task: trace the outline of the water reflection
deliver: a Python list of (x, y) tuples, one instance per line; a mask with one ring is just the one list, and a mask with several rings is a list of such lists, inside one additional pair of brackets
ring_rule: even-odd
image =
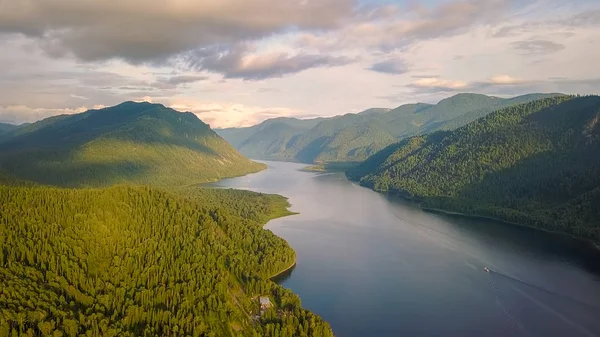
[(283, 283), (291, 277), (296, 267), (296, 265), (294, 265), (294, 266), (280, 274), (272, 278), (271, 280), (279, 284)]
[[(303, 166), (298, 164), (269, 162), (269, 169), (253, 175), (222, 181), (219, 185), (230, 187), (242, 187), (261, 192), (282, 194), (288, 198), (298, 215), (274, 220), (266, 226), (290, 243), (297, 253), (297, 266), (276, 280), (300, 295), (303, 305), (321, 315), (330, 322), (336, 334), (343, 337), (366, 336), (579, 336), (600, 335), (600, 311), (599, 251), (588, 244), (565, 237), (482, 219), (474, 219), (424, 212), (409, 201), (384, 196), (347, 181), (342, 173), (320, 174), (299, 171)], [(492, 272), (486, 273), (484, 267), (490, 268)]]

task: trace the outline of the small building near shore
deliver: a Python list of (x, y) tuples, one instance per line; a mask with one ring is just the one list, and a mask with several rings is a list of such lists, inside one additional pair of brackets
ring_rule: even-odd
[(260, 306), (262, 310), (265, 310), (270, 308), (273, 306), (268, 296), (261, 296), (259, 299)]

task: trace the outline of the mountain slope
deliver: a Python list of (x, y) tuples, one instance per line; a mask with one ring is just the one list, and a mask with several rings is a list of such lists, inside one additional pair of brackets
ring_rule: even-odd
[(281, 160), (290, 160), (310, 163), (315, 162), (330, 162), (361, 161), (392, 143), (404, 138), (440, 130), (447, 130), (459, 127), (501, 108), (546, 97), (552, 97), (560, 94), (534, 94), (505, 99), (476, 94), (458, 94), (433, 105), (421, 103), (403, 105), (394, 109), (370, 109), (357, 114), (349, 114), (316, 120), (295, 120), (293, 125), (285, 120), (268, 120), (257, 126), (246, 128), (218, 130), (220, 134), (229, 141), (242, 153), (253, 158)]
[(14, 130), (18, 128), (19, 126), (11, 124), (5, 123), (0, 123), (0, 135), (7, 133)]
[(425, 207), (446, 209), (474, 215), (487, 216), (593, 239), (600, 239), (600, 143), (600, 96), (581, 97), (563, 96), (544, 99), (500, 110), (451, 132), (440, 132), (406, 139), (383, 150), (347, 173), (350, 178), (376, 190), (389, 192), (422, 200)]
[(16, 125), (5, 123), (0, 123), (0, 141), (9, 137), (11, 137), (9, 135), (20, 127), (22, 126)]
[[(300, 299), (288, 290), (270, 281), (268, 277), (287, 268), (295, 259), (294, 252), (285, 241), (261, 226), (271, 218), (286, 214), (287, 201), (282, 197), (235, 190), (194, 189), (193, 195), (184, 195), (146, 187), (119, 186), (102, 189), (65, 189), (42, 187), (0, 187), (0, 336), (221, 336), (225, 337), (282, 336), (304, 336), (329, 337), (333, 335), (327, 323), (300, 306)], [(258, 295), (269, 296), (275, 306), (258, 319), (250, 317), (259, 312)]]
[(253, 162), (244, 157), (192, 113), (181, 113), (158, 104), (126, 102), (116, 106), (99, 110), (92, 110), (79, 114), (53, 117), (15, 130), (0, 145), (0, 170), (17, 178), (53, 185), (72, 186), (102, 186), (126, 182), (165, 185), (182, 185), (202, 182), (259, 171), (265, 166)]

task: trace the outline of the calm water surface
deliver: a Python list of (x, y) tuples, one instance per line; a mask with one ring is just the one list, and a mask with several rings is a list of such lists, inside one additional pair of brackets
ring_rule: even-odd
[[(321, 174), (298, 171), (305, 165), (268, 161), (269, 169), (253, 175), (221, 181), (217, 185), (283, 195), (289, 198), (293, 210), (302, 214), (271, 221), (266, 227), (289, 242), (297, 254), (297, 267), (277, 281), (299, 294), (305, 307), (319, 314), (329, 322), (337, 337), (381, 336), (600, 336), (600, 251), (586, 244), (564, 237), (484, 220), (478, 220), (427, 213), (404, 201), (391, 199), (350, 182), (340, 173)], [(486, 273), (483, 267), (488, 267), (492, 272)]]

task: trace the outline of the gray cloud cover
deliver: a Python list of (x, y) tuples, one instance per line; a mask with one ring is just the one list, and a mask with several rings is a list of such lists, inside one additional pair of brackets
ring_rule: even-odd
[(335, 51), (341, 48), (368, 48), (386, 53), (405, 48), (415, 42), (456, 35), (467, 30), (477, 23), (489, 23), (498, 22), (510, 7), (511, 0), (453, 0), (430, 6), (420, 5), (420, 1), (411, 1), (409, 8), (401, 8), (400, 5), (384, 7), (385, 10), (374, 11), (376, 20), (368, 15), (357, 15), (353, 21), (339, 29), (328, 32), (305, 33), (298, 36), (295, 43), (300, 48), (312, 48), (320, 50)]
[(330, 56), (329, 55), (303, 54), (291, 55), (281, 52), (273, 52), (261, 54), (252, 54), (254, 49), (244, 44), (240, 44), (232, 47), (224, 46), (201, 49), (193, 52), (186, 56), (182, 61), (190, 67), (197, 70), (206, 70), (223, 74), (227, 78), (239, 78), (247, 80), (259, 80), (274, 77), (280, 77), (287, 74), (296, 73), (314, 67), (327, 67), (343, 65), (352, 62), (350, 58)]
[(55, 56), (73, 55), (83, 61), (94, 61), (120, 57), (132, 63), (159, 62), (179, 53), (218, 43), (230, 43), (261, 38), (290, 28), (311, 29), (326, 29), (338, 26), (344, 19), (353, 15), (353, 0), (310, 1), (302, 0), (273, 1), (265, 0), (182, 0), (178, 1), (160, 0), (131, 0), (109, 1), (77, 0), (1, 0), (0, 5), (0, 33), (20, 33), (35, 39), (44, 50)]
[(524, 41), (517, 41), (512, 43), (513, 47), (517, 50), (524, 54), (529, 55), (545, 55), (551, 53), (557, 52), (566, 48), (561, 44), (546, 40), (526, 40)]
[(385, 60), (380, 62), (374, 63), (369, 69), (373, 71), (382, 73), (398, 75), (399, 74), (403, 74), (408, 72), (408, 68), (406, 64), (403, 60), (395, 59)]
[(559, 19), (530, 21), (518, 24), (510, 24), (499, 27), (493, 34), (494, 37), (509, 37), (532, 32), (541, 28), (557, 28), (565, 30), (565, 33), (568, 33), (568, 29), (583, 27), (592, 27), (600, 25), (600, 10), (589, 10), (562, 18)]
[(159, 89), (174, 89), (181, 85), (190, 84), (196, 82), (207, 80), (208, 78), (207, 76), (195, 75), (178, 75), (180, 76), (164, 77), (158, 77), (156, 82), (152, 86)]

